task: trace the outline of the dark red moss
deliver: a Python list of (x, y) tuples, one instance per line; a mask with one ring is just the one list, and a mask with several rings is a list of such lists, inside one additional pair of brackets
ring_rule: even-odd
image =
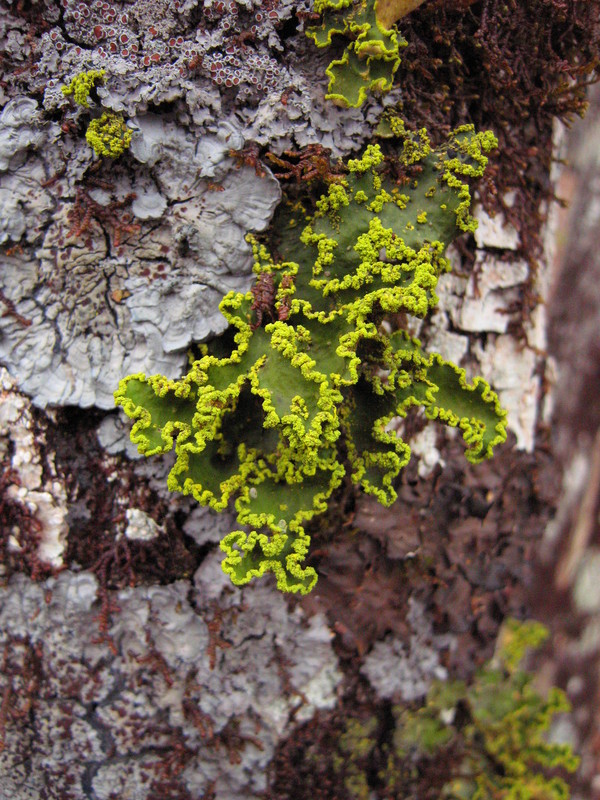
[(418, 476), (415, 463), (404, 469), (398, 485), (399, 501), (386, 509), (370, 498), (359, 498), (353, 508), (352, 496), (339, 494), (328, 515), (311, 528), (313, 563), (321, 575), (313, 593), (300, 601), (307, 612), (324, 611), (336, 635), (334, 646), (344, 673), (343, 696), (334, 712), (318, 716), (280, 744), (272, 763), (266, 800), (331, 800), (348, 800), (348, 755), (340, 751), (340, 738), (349, 719), (376, 721), (365, 753), (354, 761), (377, 800), (436, 800), (459, 754), (447, 748), (431, 759), (393, 763), (394, 790), (380, 778), (386, 772), (395, 723), (389, 704), (381, 704), (358, 674), (363, 656), (388, 633), (408, 643), (409, 629), (406, 617), (409, 597), (420, 600), (437, 633), (452, 633), (458, 645), (452, 652), (438, 654), (453, 677), (471, 679), (477, 667), (491, 656), (501, 622), (507, 617), (531, 618), (534, 551), (553, 512), (561, 475), (545, 442), (547, 432), (539, 430), (540, 445), (532, 455), (504, 446), (492, 461), (473, 467), (460, 458), (458, 442), (446, 443), (447, 466), (435, 469), (426, 479)]
[[(94, 228), (99, 229), (107, 236), (112, 235), (112, 244), (116, 249), (127, 236), (139, 233), (141, 227), (133, 221), (133, 215), (128, 211), (123, 210), (137, 197), (135, 193), (128, 194), (121, 200), (112, 199), (110, 203), (105, 206), (93, 199), (87, 190), (79, 185), (76, 190), (76, 196), (73, 204), (67, 213), (67, 217), (71, 226), (66, 238), (79, 239)], [(88, 178), (88, 184), (93, 188), (100, 188), (111, 191), (114, 187), (111, 183), (97, 178)]]
[(398, 488), (399, 500), (389, 509), (369, 497), (359, 497), (353, 514), (349, 498), (331, 504), (331, 513), (312, 525), (311, 562), (320, 575), (313, 593), (300, 601), (307, 611), (324, 610), (333, 629), (337, 632), (336, 647), (339, 656), (359, 664), (359, 658), (388, 633), (404, 638), (408, 631), (406, 620), (409, 596), (422, 602), (438, 633), (452, 633), (458, 638), (458, 647), (446, 658), (454, 676), (468, 677), (492, 652), (499, 627), (505, 616), (527, 617), (533, 552), (551, 516), (558, 490), (559, 472), (549, 453), (541, 447), (534, 455), (519, 452), (507, 446), (500, 449), (494, 459), (474, 467), (465, 463), (460, 454), (463, 445), (454, 441), (446, 445), (447, 463), (443, 469), (437, 467), (427, 479), (419, 478), (415, 464), (410, 464), (401, 474)]
[[(402, 21), (400, 27), (409, 44), (402, 52), (402, 61), (395, 80), (402, 88), (402, 115), (415, 127), (425, 126), (437, 141), (458, 124), (471, 121), (480, 131), (491, 128), (499, 139), (499, 149), (490, 166), (487, 185), (482, 192), (484, 205), (491, 211), (501, 208), (521, 234), (524, 250), (534, 258), (539, 252), (539, 231), (543, 216), (541, 203), (554, 195), (548, 175), (552, 160), (552, 133), (555, 118), (567, 123), (586, 111), (586, 86), (600, 77), (600, 2), (596, 0), (486, 0), (439, 0), (424, 4)], [(508, 206), (503, 196), (512, 189), (516, 194), (513, 204)]]
[(332, 714), (319, 713), (309, 722), (295, 730), (293, 736), (280, 745), (273, 760), (269, 766), (269, 790), (265, 793), (264, 800), (343, 800), (352, 800), (343, 783), (343, 775), (335, 769), (333, 762), (335, 756), (339, 756), (338, 745), (347, 717), (336, 712)]
[[(56, 463), (64, 478), (68, 495), (69, 512), (68, 521), (69, 526), (68, 543), (64, 560), (66, 566), (78, 565), (95, 573), (102, 587), (107, 590), (148, 583), (167, 584), (193, 574), (201, 560), (202, 552), (182, 531), (175, 511), (135, 473), (134, 464), (124, 457), (106, 455), (98, 444), (96, 429), (102, 414), (70, 408), (57, 412), (57, 423), (48, 430), (48, 438), (56, 452)], [(122, 534), (126, 524), (125, 511), (129, 507), (140, 508), (164, 529), (155, 539), (148, 541), (130, 541)]]

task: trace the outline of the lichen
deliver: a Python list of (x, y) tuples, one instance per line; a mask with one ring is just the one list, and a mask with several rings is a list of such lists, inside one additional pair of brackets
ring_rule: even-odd
[(89, 70), (89, 71), (78, 74), (71, 81), (68, 86), (62, 86), (61, 91), (66, 96), (73, 96), (74, 101), (79, 105), (85, 108), (89, 108), (89, 98), (90, 94), (95, 87), (96, 83), (103, 83), (105, 78), (105, 70)]
[[(424, 706), (416, 711), (399, 707), (395, 709), (397, 725), (394, 737), (394, 759), (401, 759), (416, 751), (417, 757), (436, 758), (446, 749), (461, 754), (454, 761), (442, 791), (444, 797), (468, 800), (483, 800), (491, 797), (506, 800), (529, 797), (543, 797), (549, 800), (566, 800), (570, 795), (568, 784), (555, 773), (559, 769), (574, 773), (579, 761), (569, 745), (547, 742), (545, 735), (555, 715), (570, 710), (565, 693), (553, 686), (543, 698), (533, 686), (534, 676), (520, 668), (527, 648), (538, 648), (549, 632), (539, 623), (508, 620), (501, 631), (495, 657), (480, 670), (469, 687), (460, 681), (438, 682), (430, 689)], [(391, 768), (387, 777), (393, 784), (395, 770)], [(466, 715), (465, 724), (457, 724), (460, 714)]]
[[(16, 313), (0, 315), (0, 357), (18, 381), (19, 389), (32, 397), (35, 406), (56, 405), (113, 408), (114, 377), (135, 371), (160, 372), (174, 378), (184, 369), (188, 345), (222, 333), (227, 325), (217, 306), (228, 290), (248, 291), (252, 281), (252, 250), (244, 238), (247, 231), (264, 231), (280, 198), (280, 188), (267, 167), (262, 178), (250, 167), (239, 168), (227, 154), (227, 141), (214, 156), (209, 178), (195, 176), (208, 164), (203, 152), (196, 153), (197, 137), (186, 135), (184, 127), (149, 113), (134, 120), (139, 130), (125, 159), (98, 159), (82, 138), (72, 137), (80, 157), (67, 162), (68, 173), (45, 186), (49, 169), (52, 177), (63, 165), (60, 125), (53, 123), (56, 138), (44, 137), (43, 146), (29, 150), (27, 182), (20, 171), (4, 175), (3, 182), (15, 192), (27, 226), (21, 241), (23, 252), (4, 253), (0, 289)], [(134, 218), (131, 199), (151, 190), (167, 203), (160, 220)], [(99, 168), (82, 179), (80, 171), (95, 161)], [(216, 137), (204, 136), (200, 142), (207, 147)]]
[[(506, 416), (495, 394), (481, 377), (469, 384), (464, 370), (434, 354), (424, 353), (419, 342), (400, 329), (388, 334), (380, 324), (385, 315), (401, 312), (422, 318), (437, 302), (435, 289), (439, 275), (450, 268), (443, 249), (461, 232), (473, 230), (476, 223), (469, 215), (470, 193), (466, 180), (482, 176), (494, 140), (491, 134), (477, 134), (463, 125), (435, 152), (421, 145), (404, 147), (411, 135), (402, 129), (396, 164), (419, 174), (400, 186), (387, 175), (381, 147), (370, 144), (362, 158), (348, 161), (346, 178), (331, 184), (303, 228), (293, 214), (279, 218), (279, 249), (289, 260), (275, 261), (265, 246), (252, 239), (257, 287), (245, 294), (230, 292), (219, 306), (234, 333), (232, 352), (217, 341), (206, 346), (181, 381), (135, 373), (122, 380), (114, 399), (134, 421), (131, 438), (145, 456), (163, 454), (175, 447), (177, 459), (168, 479), (168, 489), (190, 495), (219, 512), (234, 500), (240, 527), (222, 540), (223, 569), (237, 585), (272, 571), (281, 590), (307, 593), (318, 578), (313, 567), (303, 565), (310, 541), (304, 523), (327, 508), (327, 500), (346, 476), (387, 506), (396, 499), (393, 481), (410, 457), (410, 447), (385, 427), (395, 415), (404, 416), (412, 405), (423, 406), (426, 416), (462, 430), (467, 458), (474, 464), (492, 455), (494, 447), (505, 439)], [(415, 224), (424, 212), (428, 222)]]
[(254, 800), (264, 796), (268, 763), (280, 738), (296, 724), (334, 707), (342, 678), (323, 613), (307, 618), (299, 609), (292, 614), (272, 587), (255, 585), (233, 593), (214, 556), (207, 557), (192, 579), (126, 588), (109, 593), (112, 611), (105, 621), (104, 640), (100, 639), (102, 589), (92, 572), (64, 570), (57, 576), (38, 584), (22, 575), (0, 585), (0, 653), (3, 659), (0, 686), (6, 709), (0, 722), (0, 783), (4, 795), (12, 798), (41, 797), (80, 800), (91, 795), (104, 800), (118, 797), (198, 799), (211, 797)]
[(554, 686), (543, 697), (534, 686), (534, 675), (523, 669), (522, 662), (527, 649), (538, 648), (549, 632), (538, 622), (520, 622), (509, 618), (500, 631), (495, 656), (480, 669), (469, 684), (460, 680), (435, 681), (417, 705), (394, 705), (387, 726), (392, 731), (383, 738), (377, 717), (349, 714), (326, 756), (330, 760), (336, 786), (343, 786), (346, 798), (365, 800), (372, 797), (437, 797), (452, 800), (519, 800), (526, 798), (543, 798), (547, 800), (567, 800), (571, 793), (562, 775), (576, 770), (579, 761), (569, 745), (550, 742), (545, 737), (555, 716), (570, 709), (566, 694)]
[(121, 115), (110, 112), (104, 112), (100, 117), (91, 121), (86, 132), (86, 140), (98, 156), (106, 156), (114, 159), (121, 155), (129, 148), (133, 134)]
[(315, 5), (315, 11), (323, 15), (320, 24), (307, 29), (307, 35), (321, 48), (331, 45), (333, 36), (343, 35), (351, 39), (340, 59), (334, 59), (326, 70), (329, 81), (327, 98), (342, 106), (357, 107), (363, 103), (369, 91), (386, 92), (392, 88), (394, 75), (400, 64), (399, 49), (407, 44), (394, 27), (380, 20), (377, 0), (366, 0), (354, 3), (350, 0), (323, 0)]
[(11, 379), (5, 369), (0, 367), (0, 462), (2, 466), (2, 476), (0, 480), (0, 517), (2, 521), (0, 536), (0, 576), (5, 578), (18, 570), (38, 578), (62, 566), (67, 533), (67, 497), (65, 487), (58, 474), (52, 454), (47, 446), (45, 432), (41, 426), (37, 426), (29, 399), (16, 390), (15, 381)]

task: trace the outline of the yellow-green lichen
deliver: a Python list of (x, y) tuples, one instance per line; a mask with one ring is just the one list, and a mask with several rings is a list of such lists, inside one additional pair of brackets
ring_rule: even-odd
[[(440, 776), (435, 797), (451, 800), (569, 800), (570, 788), (563, 776), (576, 770), (579, 762), (570, 745), (548, 741), (547, 733), (555, 716), (569, 710), (568, 700), (560, 689), (552, 687), (543, 695), (535, 686), (534, 675), (524, 670), (520, 664), (526, 648), (536, 648), (547, 631), (540, 623), (509, 620), (502, 626), (495, 656), (477, 672), (470, 684), (458, 680), (434, 681), (420, 707), (401, 705), (393, 706), (391, 724), (393, 733), (388, 744), (381, 744), (377, 717), (372, 716), (365, 719), (348, 718), (331, 754), (331, 764), (338, 781), (343, 783), (349, 797), (359, 800), (369, 800), (374, 765), (378, 764), (377, 783), (384, 797), (421, 797), (424, 774)], [(512, 638), (519, 641), (519, 654), (508, 655), (507, 644)]]
[[(281, 590), (308, 592), (317, 580), (314, 569), (303, 565), (310, 541), (303, 525), (326, 509), (328, 498), (346, 475), (386, 505), (396, 498), (394, 480), (411, 455), (409, 445), (387, 427), (393, 417), (405, 415), (411, 406), (422, 406), (427, 418), (461, 429), (468, 459), (477, 464), (505, 439), (506, 416), (495, 393), (481, 377), (469, 382), (463, 369), (421, 349), (419, 342), (400, 331), (387, 335), (379, 323), (384, 315), (406, 314), (423, 318), (437, 303), (436, 288), (439, 276), (450, 268), (443, 251), (465, 226), (470, 198), (468, 180), (482, 173), (488, 138), (463, 127), (435, 152), (429, 152), (422, 134), (410, 134), (400, 125), (401, 141), (397, 158), (419, 176), (409, 184), (394, 184), (379, 145), (369, 145), (362, 157), (348, 161), (345, 181), (331, 185), (317, 203), (313, 217), (294, 227), (284, 224), (276, 250), (291, 260), (275, 261), (266, 245), (250, 236), (257, 284), (250, 293), (228, 293), (219, 306), (233, 332), (233, 347), (225, 358), (221, 347), (208, 343), (180, 381), (134, 374), (122, 381), (114, 398), (134, 421), (131, 437), (143, 454), (161, 454), (174, 447), (177, 459), (168, 479), (169, 489), (193, 495), (199, 502), (219, 511), (234, 501), (240, 527), (220, 543), (225, 555), (223, 569), (237, 585), (272, 571)], [(405, 147), (413, 136), (416, 147)]]
[(367, 145), (365, 152), (361, 158), (355, 159), (350, 159), (347, 163), (348, 170), (352, 173), (364, 173), (372, 170), (381, 164), (384, 160), (384, 156), (380, 146), (376, 144)]
[(86, 140), (98, 156), (116, 158), (123, 154), (129, 147), (132, 139), (132, 132), (125, 122), (123, 117), (113, 112), (104, 112), (100, 117), (91, 121), (86, 133)]
[(91, 92), (97, 83), (103, 83), (105, 79), (105, 70), (91, 70), (78, 74), (71, 80), (68, 86), (62, 86), (61, 91), (66, 96), (73, 96), (74, 101), (82, 107), (89, 108), (89, 97)]
[(366, 0), (351, 2), (344, 0), (318, 0), (315, 9), (322, 16), (321, 23), (307, 29), (307, 34), (319, 48), (330, 46), (334, 37), (343, 36), (348, 42), (341, 58), (332, 61), (326, 71), (329, 81), (327, 98), (342, 106), (359, 107), (371, 91), (386, 92), (392, 88), (394, 75), (400, 63), (399, 49), (407, 44), (393, 25), (388, 26), (377, 17), (377, 0)]

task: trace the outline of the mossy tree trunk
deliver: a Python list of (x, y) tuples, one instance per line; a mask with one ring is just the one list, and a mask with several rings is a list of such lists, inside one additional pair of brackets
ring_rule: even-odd
[[(395, 738), (391, 703), (420, 702), (434, 678), (469, 679), (492, 653), (502, 619), (544, 614), (531, 591), (541, 539), (556, 507), (562, 472), (551, 437), (549, 407), (554, 375), (547, 371), (546, 300), (553, 229), (548, 226), (554, 124), (583, 110), (586, 83), (598, 62), (598, 1), (512, 0), (504, 11), (492, 0), (424, 2), (397, 24), (407, 43), (387, 95), (368, 92), (361, 107), (342, 107), (327, 101), (329, 62), (343, 59), (347, 41), (335, 34), (330, 49), (318, 49), (304, 28), (319, 23), (309, 2), (156, 0), (79, 3), (72, 0), (18, 0), (0, 8), (2, 60), (0, 90), (0, 456), (3, 464), (0, 513), (0, 795), (81, 800), (282, 798), (385, 797), (379, 771)], [(470, 466), (457, 439), (413, 413), (395, 423), (414, 455), (397, 482), (398, 501), (388, 510), (344, 484), (309, 531), (318, 584), (302, 601), (279, 594), (268, 577), (239, 590), (222, 574), (217, 542), (233, 528), (229, 512), (216, 515), (165, 488), (169, 463), (138, 457), (111, 396), (124, 374), (143, 372), (176, 378), (185, 373), (189, 352), (227, 327), (217, 305), (226, 292), (251, 288), (252, 251), (244, 235), (268, 230), (276, 208), (306, 191), (318, 198), (341, 157), (356, 158), (373, 139), (385, 106), (396, 108), (412, 131), (425, 126), (436, 145), (459, 123), (493, 130), (501, 143), (477, 192), (478, 232), (458, 240), (449, 252), (454, 270), (438, 283), (439, 307), (412, 331), (427, 347), (493, 384), (508, 412), (509, 439), (492, 461)], [(438, 792), (451, 752), (420, 771), (419, 798)], [(92, 69), (104, 74), (88, 86), (87, 107), (61, 92), (75, 76)], [(346, 771), (348, 732), (359, 721), (368, 733), (353, 746), (359, 768)], [(85, 133), (99, 131), (102, 117), (121, 138), (99, 150)], [(590, 445), (585, 452), (593, 477), (597, 470)], [(409, 773), (397, 796), (410, 797)], [(585, 552), (595, 536), (587, 521)]]

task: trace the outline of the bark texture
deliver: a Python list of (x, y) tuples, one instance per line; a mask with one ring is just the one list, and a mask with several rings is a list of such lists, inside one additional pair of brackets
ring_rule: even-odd
[[(571, 248), (556, 296), (553, 348), (564, 367), (557, 399), (558, 455), (569, 462), (559, 520), (538, 549), (560, 494), (561, 474), (549, 433), (546, 316), (548, 253), (544, 248), (554, 119), (581, 111), (586, 75), (598, 64), (598, 2), (572, 2), (510, 2), (502, 19), (494, 2), (425, 2), (400, 24), (408, 43), (393, 91), (354, 110), (326, 102), (327, 65), (344, 47), (317, 51), (303, 29), (315, 20), (311, 3), (288, 0), (150, 0), (79, 3), (72, 0), (19, 0), (0, 7), (2, 61), (0, 141), (0, 573), (0, 797), (69, 800), (223, 800), (384, 797), (376, 769), (393, 737), (392, 703), (419, 702), (434, 678), (469, 677), (491, 655), (502, 619), (547, 614), (538, 589), (545, 574), (577, 604), (589, 627), (580, 656), (597, 666), (598, 599), (591, 605), (589, 565), (598, 561), (597, 354), (593, 223), (598, 218), (596, 195), (577, 194), (584, 229)], [(383, 108), (402, 102), (409, 126), (427, 124), (435, 141), (455, 124), (472, 121), (497, 132), (502, 146), (479, 193), (477, 234), (452, 249), (453, 273), (441, 279), (439, 309), (415, 332), (427, 346), (494, 384), (509, 415), (510, 439), (494, 460), (478, 467), (468, 465), (455, 438), (415, 416), (398, 423), (415, 456), (400, 478), (398, 502), (389, 510), (346, 490), (311, 531), (319, 583), (303, 601), (279, 595), (270, 581), (235, 589), (220, 571), (217, 545), (231, 522), (166, 491), (167, 462), (138, 458), (111, 398), (120, 377), (130, 372), (182, 374), (189, 348), (225, 329), (217, 304), (229, 289), (247, 290), (251, 283), (251, 249), (243, 236), (267, 229), (279, 201), (297, 198), (298, 184), (309, 181), (319, 195), (324, 159), (355, 155), (372, 137)], [(339, 743), (350, 719), (373, 720), (364, 796), (345, 782)], [(86, 142), (85, 129), (104, 112), (120, 115), (132, 133), (131, 146), (116, 160), (98, 157)], [(592, 797), (599, 721), (590, 717), (557, 734), (587, 747), (579, 797)], [(104, 69), (86, 109), (60, 91), (78, 73)], [(564, 659), (555, 657), (551, 681), (566, 687), (576, 704), (589, 694)], [(573, 471), (586, 513), (583, 533), (574, 532)], [(581, 301), (571, 300), (573, 274)], [(312, 172), (298, 171), (303, 155)], [(589, 170), (597, 179), (597, 153)]]

